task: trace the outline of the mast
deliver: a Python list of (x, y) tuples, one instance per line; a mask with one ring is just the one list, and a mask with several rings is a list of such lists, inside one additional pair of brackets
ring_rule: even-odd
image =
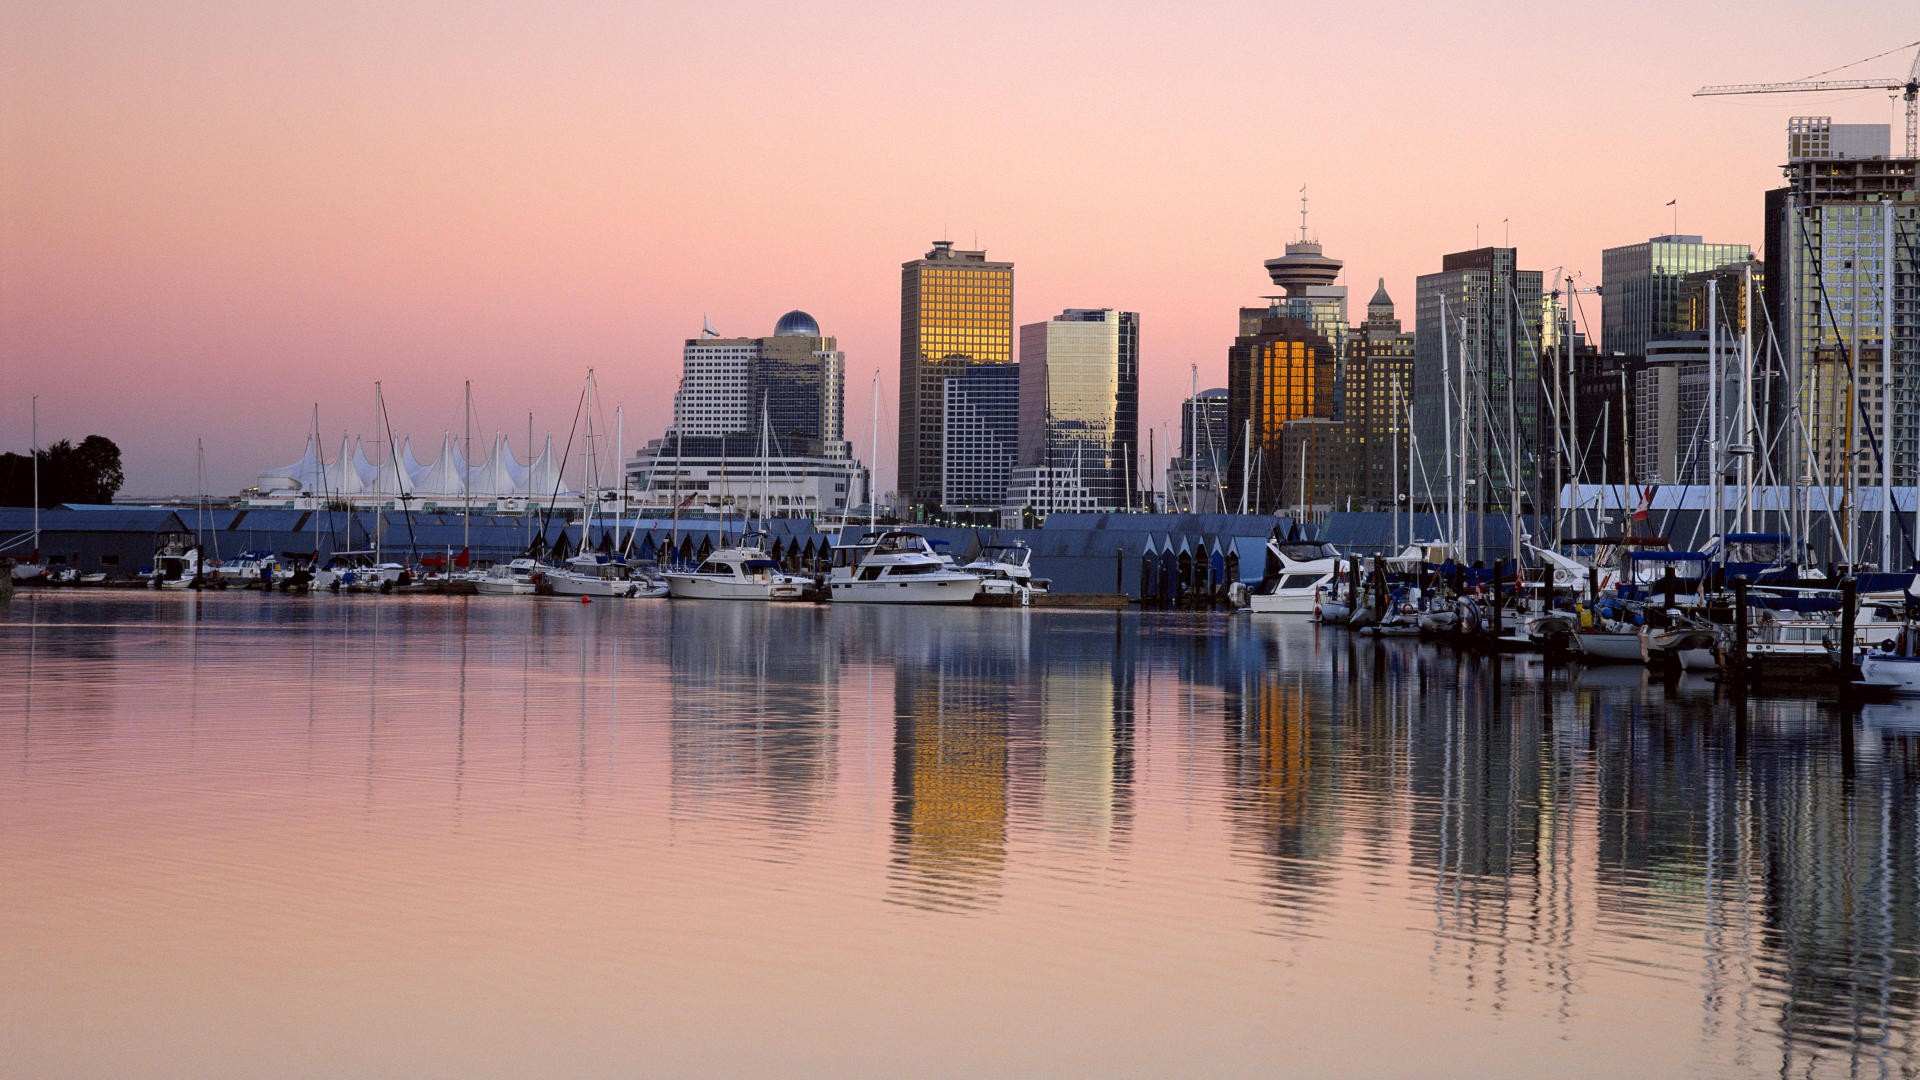
[(627, 477), (624, 460), (624, 421), (623, 406), (616, 406), (616, 465), (620, 482), (619, 497), (614, 522), (614, 541), (613, 546), (616, 553), (624, 551), (621, 541), (621, 531), (627, 498)]
[(1723, 482), (1719, 454), (1719, 400), (1722, 389), (1719, 360), (1718, 309), (1719, 280), (1710, 280), (1708, 284), (1708, 362), (1707, 431), (1708, 435), (1707, 458), (1710, 502), (1708, 522), (1709, 540), (1722, 536)]
[(1752, 330), (1753, 319), (1752, 264), (1750, 259), (1743, 267), (1742, 335), (1741, 352), (1741, 399), (1740, 435), (1732, 450), (1740, 456), (1740, 480), (1742, 491), (1742, 531), (1752, 532), (1754, 492), (1753, 462), (1755, 429), (1755, 415), (1752, 388), (1753, 377)]
[(878, 445), (878, 415), (880, 395), (880, 370), (876, 368), (872, 382), (872, 395), (870, 441), (870, 453), (874, 456), (868, 472), (869, 533), (874, 531), (877, 524), (877, 502), (874, 497), (873, 480), (877, 467)]
[(1199, 422), (1197, 416), (1197, 364), (1190, 364), (1190, 396), (1188, 406), (1188, 422), (1189, 490), (1188, 509), (1190, 513), (1197, 512), (1197, 443)]
[(1883, 234), (1881, 320), (1881, 422), (1878, 442), (1881, 480), (1880, 529), (1880, 569), (1891, 572), (1894, 568), (1892, 549), (1893, 492), (1891, 474), (1892, 404), (1893, 390), (1891, 349), (1894, 327), (1892, 308), (1894, 270), (1893, 255), (1893, 203), (1882, 200)]
[(464, 396), (465, 402), (463, 418), (464, 440), (462, 471), (463, 520), (463, 555), (470, 561), (471, 471), (471, 380), (467, 379), (464, 385)]
[(1443, 382), (1443, 426), (1446, 493), (1446, 518), (1448, 525), (1448, 540), (1456, 561), (1461, 553), (1458, 544), (1457, 505), (1455, 501), (1455, 476), (1453, 402), (1453, 384), (1451, 360), (1447, 349), (1445, 296), (1440, 297), (1441, 315), (1439, 326)]
[(1248, 495), (1250, 482), (1251, 418), (1246, 421), (1243, 442), (1243, 459), (1240, 514), (1245, 515), (1249, 513)]
[[(1393, 434), (1389, 458), (1389, 470), (1392, 487), (1392, 543), (1394, 551), (1398, 554), (1400, 547), (1399, 514), (1400, 498), (1398, 460), (1399, 456), (1399, 435), (1396, 429)], [(1393, 381), (1392, 404), (1396, 413), (1400, 404), (1400, 386), (1397, 372)], [(1412, 526), (1409, 520), (1409, 531)]]
[(40, 454), (37, 438), (37, 395), (33, 395), (30, 402), (31, 447), (33, 490), (33, 545), (32, 560), (37, 565), (40, 560), (40, 505), (39, 468)]

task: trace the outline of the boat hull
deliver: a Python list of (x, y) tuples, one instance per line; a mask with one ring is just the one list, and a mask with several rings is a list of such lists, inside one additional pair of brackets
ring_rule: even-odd
[(981, 581), (970, 574), (947, 579), (917, 580), (836, 581), (830, 583), (832, 601), (841, 603), (969, 604), (980, 591)]
[(1860, 657), (1861, 682), (1871, 686), (1886, 688), (1900, 695), (1920, 695), (1920, 657), (1909, 657), (1880, 652), (1872, 652)]
[(791, 581), (761, 581), (730, 579), (696, 574), (670, 574), (666, 575), (669, 595), (677, 599), (697, 599), (751, 601), (791, 601), (804, 599), (804, 585)]
[(1584, 658), (1592, 662), (1645, 664), (1648, 660), (1648, 644), (1645, 632), (1621, 632), (1583, 631), (1575, 635), (1576, 647)]

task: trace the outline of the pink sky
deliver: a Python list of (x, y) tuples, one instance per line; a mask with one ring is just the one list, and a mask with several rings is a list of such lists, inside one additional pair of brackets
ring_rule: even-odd
[[(0, 450), (27, 448), (30, 395), (39, 394), (41, 443), (100, 432), (124, 449), (128, 495), (192, 494), (198, 438), (205, 440), (209, 491), (229, 492), (300, 455), (316, 402), (328, 443), (373, 430), (373, 382), (381, 380), (393, 426), (427, 459), (461, 422), (461, 382), (471, 378), (481, 428), (566, 438), (589, 366), (607, 406), (625, 404), (628, 450), (666, 426), (684, 340), (708, 317), (726, 335), (764, 335), (788, 308), (809, 310), (849, 358), (848, 430), (867, 461), (872, 372), (882, 373), (879, 481), (892, 487), (900, 266), (942, 235), (1016, 264), (1016, 323), (1040, 321), (1068, 306), (1126, 308), (1142, 313), (1143, 421), (1172, 430), (1195, 363), (1202, 387), (1223, 385), (1237, 307), (1272, 290), (1260, 265), (1297, 234), (1300, 186), (1312, 197), (1312, 231), (1345, 266), (1356, 320), (1380, 276), (1411, 323), (1414, 278), (1459, 249), (1510, 240), (1525, 267), (1599, 277), (1599, 250), (1671, 231), (1676, 198), (1680, 231), (1760, 247), (1762, 191), (1777, 182), (1788, 116), (1901, 123), (1885, 92), (1691, 99), (1699, 84), (1799, 79), (1912, 42), (1920, 26), (1887, 3), (1622, 3), (1586, 10), (1502, 1), (1472, 5), (1058, 5), (277, 3), (210, 0), (199, 3), (0, 4)], [(1903, 75), (1911, 48), (1835, 76)]]

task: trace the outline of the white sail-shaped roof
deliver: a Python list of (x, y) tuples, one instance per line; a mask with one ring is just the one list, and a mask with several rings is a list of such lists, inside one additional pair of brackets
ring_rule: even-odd
[(379, 470), (367, 456), (364, 443), (360, 440), (356, 439), (354, 443), (353, 466), (358, 473), (363, 487), (372, 490), (379, 475)]
[(340, 452), (336, 458), (324, 468), (320, 485), (322, 494), (329, 497), (355, 495), (364, 492), (367, 486), (354, 464), (356, 458), (364, 460), (358, 440), (344, 434)]
[(485, 464), (469, 470), (471, 489), (475, 497), (484, 498), (520, 496), (525, 493), (524, 480), (528, 470), (514, 459), (504, 434), (497, 433), (492, 453)]
[(378, 467), (371, 488), (378, 495), (396, 496), (404, 494), (415, 494), (417, 487), (414, 478), (406, 468), (403, 457), (391, 455)]
[(281, 468), (268, 470), (259, 474), (257, 485), (262, 491), (312, 490), (318, 486), (324, 466), (320, 457), (316, 437), (309, 435), (303, 457), (297, 463)]
[(562, 463), (555, 461), (552, 438), (549, 432), (542, 455), (528, 468), (527, 492), (530, 497), (540, 500), (546, 500), (562, 497), (571, 497), (574, 493), (566, 486), (562, 472)]
[(416, 490), (426, 497), (447, 500), (464, 499), (463, 482), (468, 470), (455, 438), (450, 433), (443, 436), (443, 445), (438, 458), (432, 466), (425, 467), (416, 482)]
[(411, 445), (411, 436), (404, 439), (400, 458), (410, 485), (409, 490), (418, 491), (420, 478), (427, 472), (427, 467), (421, 464), (415, 455)]

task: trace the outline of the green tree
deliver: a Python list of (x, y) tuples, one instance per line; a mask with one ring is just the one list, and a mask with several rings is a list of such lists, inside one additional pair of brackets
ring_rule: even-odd
[[(68, 440), (61, 440), (39, 451), (38, 486), (40, 505), (45, 508), (65, 503), (110, 503), (125, 481), (120, 451), (112, 440), (100, 435), (88, 435), (77, 447)], [(33, 459), (26, 455), (7, 453), (0, 455), (0, 505), (28, 506), (33, 504), (34, 486)]]

